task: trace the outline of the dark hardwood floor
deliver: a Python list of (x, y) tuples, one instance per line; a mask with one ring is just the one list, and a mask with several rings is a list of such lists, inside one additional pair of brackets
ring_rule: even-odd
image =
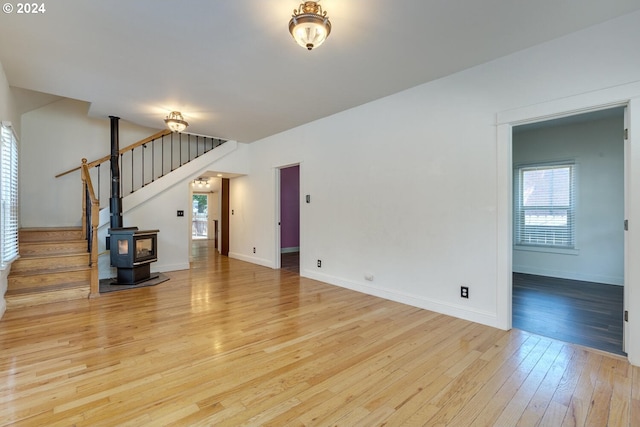
[(525, 274), (513, 273), (513, 327), (540, 335), (613, 353), (624, 355), (622, 349), (623, 327), (623, 286), (618, 286)]
[(281, 253), (281, 269), (295, 273), (299, 275), (300, 253), (298, 252), (290, 252), (286, 253)]

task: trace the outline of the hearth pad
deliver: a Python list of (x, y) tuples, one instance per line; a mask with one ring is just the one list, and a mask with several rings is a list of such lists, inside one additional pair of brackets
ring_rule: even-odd
[(124, 285), (114, 284), (118, 280), (114, 278), (101, 279), (99, 283), (99, 289), (100, 293), (106, 293), (144, 287), (153, 286), (169, 280), (169, 277), (161, 273), (152, 273), (152, 277), (149, 279), (137, 284), (129, 285)]

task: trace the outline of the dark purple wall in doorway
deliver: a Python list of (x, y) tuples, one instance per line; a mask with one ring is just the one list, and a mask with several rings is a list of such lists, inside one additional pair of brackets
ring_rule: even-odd
[(280, 169), (280, 191), (281, 243), (281, 248), (297, 248), (300, 244), (300, 218), (299, 214), (300, 208), (300, 190), (299, 165)]

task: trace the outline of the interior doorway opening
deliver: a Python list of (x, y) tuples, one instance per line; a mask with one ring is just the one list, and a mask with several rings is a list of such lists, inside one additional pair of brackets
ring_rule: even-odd
[(280, 246), (279, 250), (280, 260), (280, 268), (289, 271), (299, 274), (300, 270), (300, 165), (295, 165), (279, 169), (279, 173), (280, 183), (279, 188), (280, 198), (279, 203), (280, 217), (279, 221), (280, 237)]
[[(512, 159), (513, 167), (512, 326), (530, 332), (623, 355), (625, 272), (625, 235), (623, 227), (625, 216), (625, 107), (619, 107), (512, 127)], [(565, 196), (556, 182), (549, 181), (550, 171), (567, 166), (575, 169), (574, 199)]]
[(191, 205), (189, 213), (190, 223), (189, 227), (190, 237), (192, 241), (206, 240), (210, 241), (215, 249), (221, 250), (220, 245), (222, 239), (220, 238), (222, 230), (223, 204), (224, 200), (223, 193), (223, 184), (224, 178), (208, 176), (201, 176), (189, 184)]
[(201, 239), (209, 239), (209, 198), (207, 193), (194, 193), (192, 196), (192, 208), (193, 212), (192, 217), (192, 239), (196, 240)]

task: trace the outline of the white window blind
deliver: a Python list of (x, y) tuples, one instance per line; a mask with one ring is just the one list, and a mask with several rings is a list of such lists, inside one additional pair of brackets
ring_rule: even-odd
[(1, 205), (0, 238), (0, 265), (3, 266), (15, 259), (18, 255), (18, 154), (17, 143), (12, 127), (3, 122), (0, 126), (0, 201)]
[(575, 248), (575, 164), (570, 163), (562, 164), (530, 165), (516, 168), (514, 175), (515, 180), (514, 187), (515, 192), (514, 235), (516, 245), (530, 245), (550, 247), (569, 248)]

